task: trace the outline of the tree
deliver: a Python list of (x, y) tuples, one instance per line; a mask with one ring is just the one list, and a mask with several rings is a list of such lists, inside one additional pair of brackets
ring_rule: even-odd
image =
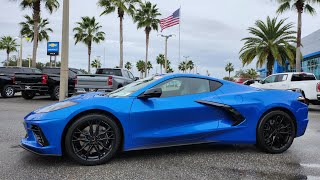
[(132, 68), (132, 64), (129, 62), (128, 62), (125, 64), (125, 68), (130, 71)]
[(234, 67), (232, 63), (230, 62), (226, 65), (225, 70), (225, 71), (229, 73), (229, 79), (231, 76), (230, 77), (231, 72), (233, 72), (234, 71)]
[[(47, 9), (48, 10), (50, 14), (52, 14), (54, 10), (58, 9), (60, 5), (58, 1), (59, 0), (19, 0), (21, 8), (24, 9), (32, 9), (33, 13), (33, 18), (34, 24), (33, 29), (34, 27), (33, 33), (34, 31), (33, 39), (40, 39), (38, 38), (39, 34), (39, 28), (41, 8), (41, 2), (45, 3), (44, 4), (45, 9)], [(32, 63), (32, 67), (36, 67), (37, 51), (38, 45), (38, 41), (33, 41), (33, 48)]]
[(145, 66), (145, 62), (143, 60), (140, 60), (136, 63), (136, 67), (140, 73), (140, 78), (144, 77), (143, 76), (143, 72), (144, 73), (146, 69)]
[(101, 68), (102, 63), (101, 62), (99, 59), (95, 59), (93, 62), (92, 60), (91, 67), (96, 68)]
[[(21, 28), (20, 32), (21, 36), (23, 36), (29, 39), (32, 43), (34, 39), (34, 21), (30, 16), (26, 15), (23, 17), (27, 20), (24, 22), (20, 22)], [(49, 37), (48, 32), (52, 32), (51, 33), (54, 31), (50, 28), (46, 26), (50, 25), (48, 19), (44, 19), (40, 18), (38, 28), (39, 29), (38, 32), (39, 32), (38, 37), (38, 42), (40, 42), (44, 40), (49, 41)]]
[[(137, 24), (137, 28), (139, 29), (143, 27), (146, 35), (146, 53), (145, 62), (147, 65), (148, 61), (148, 53), (149, 39), (150, 33), (153, 29), (154, 30), (158, 31), (158, 26), (160, 21), (157, 17), (161, 15), (158, 11), (157, 5), (153, 5), (151, 2), (140, 3), (140, 7), (137, 11), (134, 17), (134, 22), (138, 23)], [(146, 74), (145, 72), (145, 78), (147, 75), (147, 73)], [(147, 72), (147, 70), (148, 69), (144, 70)], [(145, 67), (146, 69), (147, 67), (147, 66)]]
[(174, 73), (174, 70), (169, 66), (167, 66), (167, 73)]
[(112, 13), (116, 11), (118, 12), (118, 16), (120, 20), (120, 64), (120, 68), (123, 68), (123, 19), (125, 14), (127, 14), (131, 16), (133, 16), (135, 11), (135, 5), (141, 2), (139, 1), (141, 0), (99, 0), (97, 5), (105, 9), (103, 11), (100, 16)]
[(153, 69), (153, 66), (150, 61), (148, 61), (147, 66), (147, 74), (149, 75), (151, 69)]
[(94, 42), (98, 44), (99, 43), (105, 40), (105, 33), (101, 31), (99, 31), (102, 27), (103, 26), (99, 25), (99, 22), (96, 22), (95, 17), (89, 18), (91, 17), (85, 16), (87, 17), (82, 17), (82, 21), (75, 24), (79, 25), (72, 30), (75, 32), (74, 38), (75, 40), (75, 44), (77, 44), (79, 42), (83, 42), (88, 48), (88, 71), (90, 74), (91, 57), (92, 43)]
[(193, 61), (191, 60), (190, 60), (186, 62), (187, 69), (188, 69), (190, 73), (191, 73), (191, 72), (194, 68), (195, 66)]
[(15, 39), (10, 36), (3, 36), (5, 37), (1, 37), (0, 44), (0, 49), (5, 50), (7, 55), (7, 60), (6, 58), (7, 64), (7, 66), (10, 60), (10, 53), (13, 52), (17, 51), (17, 46), (18, 46)]
[(257, 68), (259, 65), (260, 69), (264, 64), (267, 64), (268, 75), (272, 74), (273, 67), (276, 60), (281, 66), (285, 64), (287, 59), (292, 66), (294, 64), (295, 52), (296, 48), (289, 43), (296, 43), (296, 39), (293, 35), (296, 31), (292, 31), (293, 23), (285, 24), (285, 19), (278, 21), (277, 18), (270, 19), (268, 16), (266, 23), (260, 20), (256, 21), (255, 27), (249, 27), (248, 31), (253, 36), (242, 39), (242, 41), (245, 41), (243, 47), (240, 51), (240, 58), (244, 66), (250, 64), (257, 57)]
[(184, 61), (179, 64), (178, 69), (184, 73), (185, 73), (185, 72), (188, 68), (187, 69), (187, 65), (186, 61)]
[(159, 63), (160, 67), (160, 74), (162, 74), (162, 69), (165, 65), (165, 58), (164, 54), (159, 54), (156, 59), (158, 65)]
[(296, 52), (296, 70), (297, 72), (301, 72), (301, 61), (302, 57), (301, 52), (301, 44), (302, 24), (302, 13), (305, 12), (310, 14), (313, 15), (317, 12), (315, 10), (312, 6), (312, 4), (319, 4), (320, 6), (320, 0), (278, 0), (278, 1), (280, 5), (277, 11), (277, 13), (282, 13), (289, 10), (295, 10), (298, 14), (298, 20), (297, 33)]
[(252, 69), (248, 69), (246, 72), (247, 76), (251, 79), (255, 79), (260, 76), (258, 75), (257, 71), (255, 69), (251, 68)]

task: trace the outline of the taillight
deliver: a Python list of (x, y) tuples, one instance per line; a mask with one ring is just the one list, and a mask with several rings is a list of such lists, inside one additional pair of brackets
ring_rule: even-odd
[(42, 79), (41, 83), (43, 84), (47, 84), (48, 76), (49, 75), (44, 74), (42, 75)]
[(318, 83), (317, 86), (317, 92), (320, 92), (320, 83)]
[(108, 79), (108, 83), (107, 81), (108, 86), (112, 86), (113, 84), (113, 80), (112, 76), (109, 76)]
[(79, 84), (78, 83), (77, 75), (74, 80), (75, 85)]

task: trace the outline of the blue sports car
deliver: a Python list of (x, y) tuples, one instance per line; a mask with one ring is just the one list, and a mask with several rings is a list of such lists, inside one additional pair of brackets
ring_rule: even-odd
[(117, 152), (162, 147), (204, 143), (251, 144), (255, 144), (262, 150), (268, 153), (282, 153), (290, 147), (295, 138), (304, 135), (308, 122), (308, 107), (303, 96), (296, 92), (273, 90), (263, 90), (205, 76), (185, 74), (170, 74), (172, 75), (155, 76), (137, 81), (108, 94), (104, 93), (89, 93), (73, 97), (61, 102), (38, 109), (26, 116), (24, 123), (27, 134), (21, 141), (21, 147), (38, 154), (60, 156), (66, 154), (79, 163), (86, 165), (95, 165), (104, 163), (111, 159)]

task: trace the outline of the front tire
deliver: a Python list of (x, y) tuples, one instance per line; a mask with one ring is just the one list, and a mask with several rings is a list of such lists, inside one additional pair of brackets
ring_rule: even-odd
[(15, 89), (11, 86), (9, 85), (5, 85), (2, 90), (1, 92), (1, 96), (5, 98), (9, 98), (14, 97), (15, 93)]
[(22, 93), (22, 97), (27, 100), (30, 100), (34, 98), (36, 94), (34, 93), (36, 92), (28, 91), (23, 91)]
[(103, 164), (107, 162), (115, 155), (118, 150), (120, 146), (121, 140), (121, 134), (119, 128), (113, 119), (104, 115), (98, 114), (89, 114), (79, 118), (73, 123), (68, 130), (66, 135), (65, 144), (65, 149), (69, 157), (81, 164), (90, 166), (95, 165)]
[(261, 120), (257, 128), (257, 144), (260, 149), (265, 152), (273, 154), (277, 154), (282, 153), (289, 149), (293, 142), (295, 137), (296, 137), (296, 130), (295, 126), (294, 121), (288, 114), (282, 111), (272, 111), (265, 115)]

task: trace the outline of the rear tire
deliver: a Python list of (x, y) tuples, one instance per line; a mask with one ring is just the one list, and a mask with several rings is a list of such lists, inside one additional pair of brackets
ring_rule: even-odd
[(1, 92), (1, 96), (5, 98), (9, 98), (14, 97), (15, 93), (15, 89), (11, 86), (9, 85), (5, 85), (2, 90)]
[(55, 86), (50, 94), (51, 99), (54, 100), (58, 100), (59, 98), (59, 90), (60, 90), (59, 86)]
[(34, 98), (36, 94), (34, 93), (36, 92), (28, 91), (22, 91), (22, 97), (27, 100), (30, 100)]
[(293, 142), (295, 137), (296, 137), (296, 130), (295, 126), (294, 121), (287, 113), (277, 110), (279, 111), (274, 111), (270, 112), (263, 117), (260, 121), (257, 128), (257, 144), (259, 148), (263, 151), (267, 153), (276, 154), (282, 153), (289, 149)]
[(104, 115), (98, 114), (88, 114), (76, 120), (69, 128), (65, 137), (65, 149), (67, 154), (75, 161), (83, 165), (89, 166), (103, 164), (109, 161), (116, 154), (119, 149), (121, 142), (122, 137), (121, 132), (119, 128), (113, 119)]

